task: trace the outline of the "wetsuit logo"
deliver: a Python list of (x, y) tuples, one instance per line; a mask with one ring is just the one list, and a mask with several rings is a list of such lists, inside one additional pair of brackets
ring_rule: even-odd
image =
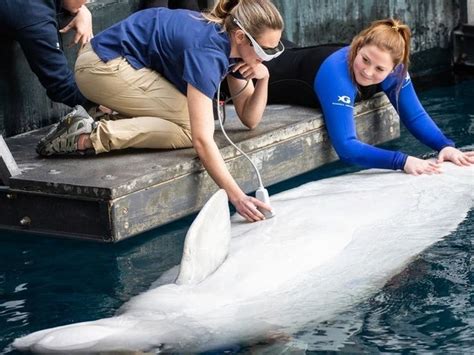
[(352, 103), (352, 98), (349, 96), (345, 95), (339, 96), (338, 94), (337, 98), (338, 98), (336, 102), (335, 99), (332, 103), (332, 105), (345, 107), (352, 108), (353, 108)]
[(404, 88), (410, 84), (411, 82), (411, 78), (408, 72), (407, 72), (406, 76), (402, 85), (402, 88)]
[(351, 101), (350, 97), (346, 96), (338, 96), (338, 102), (341, 102), (345, 104), (350, 104), (351, 102)]

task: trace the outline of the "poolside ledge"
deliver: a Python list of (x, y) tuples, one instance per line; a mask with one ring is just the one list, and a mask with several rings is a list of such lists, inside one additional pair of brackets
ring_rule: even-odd
[[(13, 230), (106, 242), (116, 242), (175, 220), (199, 210), (217, 187), (204, 170), (194, 150), (190, 149), (170, 151), (130, 150), (91, 157), (43, 158), (36, 155), (34, 148), (37, 142), (48, 130), (44, 129), (6, 139), (7, 143), (22, 173), (11, 177), (8, 186), (0, 187), (0, 229)], [(268, 106), (262, 124), (256, 129), (248, 132), (236, 118), (233, 107), (228, 107), (226, 129), (230, 137), (256, 162), (266, 186), (291, 178), (337, 159), (328, 139), (320, 110), (286, 106)], [(371, 144), (378, 144), (399, 137), (399, 117), (383, 93), (356, 106), (358, 135), (362, 140)], [(247, 160), (227, 143), (221, 132), (216, 128), (216, 139), (229, 169), (240, 185), (247, 193), (257, 188), (257, 178)]]

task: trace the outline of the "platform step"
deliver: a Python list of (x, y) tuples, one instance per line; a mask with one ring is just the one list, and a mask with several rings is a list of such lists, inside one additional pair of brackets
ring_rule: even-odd
[[(111, 242), (119, 241), (183, 217), (199, 210), (205, 202), (218, 188), (205, 171), (193, 149), (163, 151), (151, 150), (129, 150), (99, 155), (95, 157), (43, 158), (36, 155), (34, 148), (40, 137), (45, 134), (48, 128), (11, 138), (7, 142), (23, 174), (10, 178), (10, 188), (0, 190), (0, 228), (18, 230)], [(267, 186), (296, 176), (337, 159), (327, 136), (321, 112), (313, 109), (285, 106), (268, 106), (262, 123), (256, 130), (248, 131), (237, 119), (233, 107), (228, 108), (226, 128), (231, 138), (253, 159), (260, 171), (264, 182)], [(356, 106), (356, 123), (359, 136), (365, 142), (376, 145), (399, 136), (399, 118), (385, 95), (380, 95)], [(229, 145), (217, 127), (215, 137), (230, 171), (244, 191), (251, 192), (257, 188), (257, 179), (247, 160)]]

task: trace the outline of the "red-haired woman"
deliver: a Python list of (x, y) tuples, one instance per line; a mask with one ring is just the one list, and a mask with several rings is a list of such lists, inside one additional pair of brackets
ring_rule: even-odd
[[(450, 161), (460, 166), (474, 164), (474, 152), (462, 152), (454, 147), (454, 143), (443, 134), (423, 108), (416, 95), (408, 71), (411, 35), (409, 27), (398, 20), (386, 19), (374, 22), (354, 38), (350, 46), (329, 45), (301, 48), (288, 48), (282, 56), (266, 64), (270, 70), (269, 103), (283, 103), (322, 108), (327, 129), (332, 143), (341, 160), (369, 168), (399, 169), (413, 175), (437, 173), (440, 171), (439, 162)], [(423, 160), (400, 152), (381, 149), (361, 142), (357, 138), (354, 121), (354, 101), (369, 97), (379, 90), (383, 90), (387, 95), (399, 114), (402, 121), (408, 129), (417, 139), (431, 148), (439, 152), (437, 161)]]

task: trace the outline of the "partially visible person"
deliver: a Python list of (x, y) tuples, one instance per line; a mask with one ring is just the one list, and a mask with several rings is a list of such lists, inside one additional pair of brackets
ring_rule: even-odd
[[(332, 144), (342, 161), (368, 168), (399, 169), (413, 175), (439, 173), (440, 169), (439, 163), (449, 161), (461, 166), (474, 164), (474, 152), (462, 152), (455, 148), (454, 143), (443, 134), (422, 106), (416, 94), (408, 72), (411, 34), (408, 26), (395, 19), (386, 19), (374, 22), (354, 38), (350, 46), (338, 45), (326, 45), (301, 48), (288, 48), (282, 56), (266, 64), (270, 72), (269, 103), (290, 104), (321, 108)], [(368, 98), (379, 91), (384, 91), (399, 114), (402, 122), (417, 139), (439, 153), (437, 161), (424, 160), (401, 152), (382, 149), (361, 142), (357, 137), (354, 119), (354, 101)]]
[(196, 11), (200, 11), (200, 7), (198, 1), (199, 0), (142, 0), (140, 3), (140, 9), (143, 9), (155, 7), (167, 7), (171, 9), (186, 9)]
[[(2, 0), (0, 6), (0, 35), (4, 38), (9, 38), (19, 43), (32, 70), (38, 77), (42, 85), (46, 89), (48, 97), (53, 101), (63, 103), (69, 106), (82, 105), (89, 108), (93, 105), (80, 92), (75, 82), (73, 73), (69, 68), (66, 58), (60, 44), (61, 40), (58, 32), (64, 33), (74, 30), (75, 34), (72, 43), (82, 46), (89, 42), (93, 36), (92, 27), (92, 15), (85, 5), (86, 0)], [(61, 11), (66, 11), (75, 17), (63, 28), (59, 30), (57, 16)]]
[(75, 116), (68, 117), (40, 142), (38, 151), (43, 155), (62, 154), (101, 153), (128, 148), (172, 149), (194, 147), (207, 171), (217, 184), (227, 192), (229, 199), (239, 213), (249, 221), (261, 220), (265, 217), (257, 208), (271, 210), (270, 206), (244, 193), (229, 172), (213, 138), (214, 130), (213, 99), (222, 80), (226, 78), (232, 95), (239, 93), (234, 102), (238, 116), (244, 125), (251, 129), (258, 125), (262, 117), (267, 99), (269, 72), (262, 62), (278, 56), (285, 49), (280, 41), (284, 20), (270, 0), (219, 0), (211, 12), (206, 14), (185, 10), (171, 10), (164, 8), (152, 8), (138, 12), (99, 34), (82, 51), (77, 60), (75, 70), (78, 85), (86, 97), (118, 113), (115, 120), (103, 120), (95, 123), (91, 118)]

